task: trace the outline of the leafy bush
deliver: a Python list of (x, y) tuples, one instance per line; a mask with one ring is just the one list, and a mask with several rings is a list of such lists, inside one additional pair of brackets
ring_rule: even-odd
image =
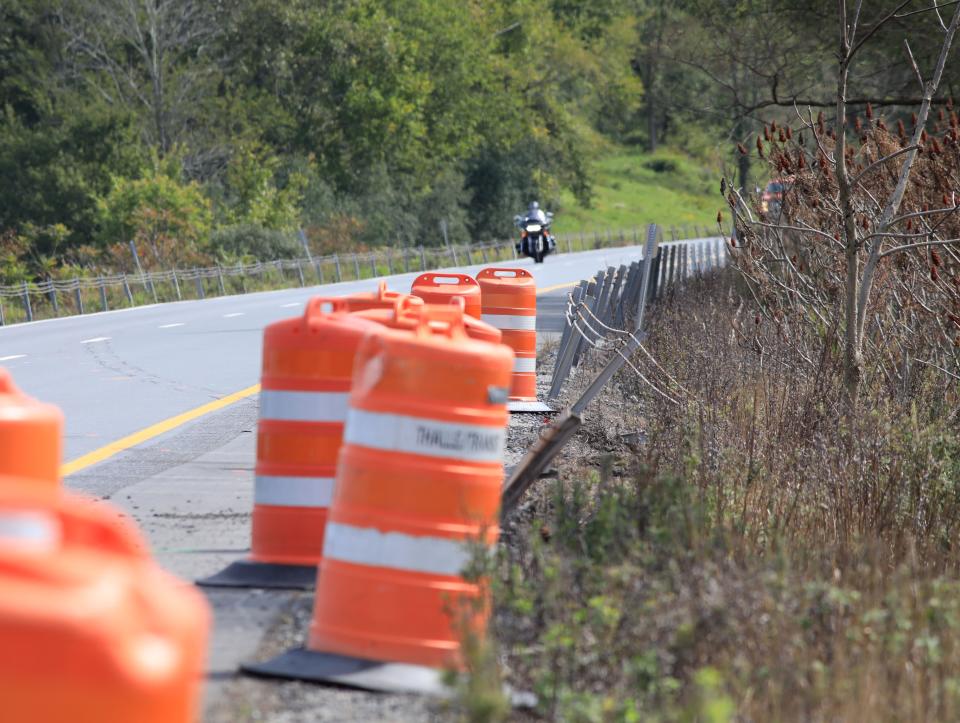
[(255, 225), (245, 224), (218, 228), (211, 237), (211, 245), (224, 260), (244, 257), (261, 260), (269, 260), (281, 258), (294, 258), (303, 256), (303, 248), (294, 233), (269, 229)]

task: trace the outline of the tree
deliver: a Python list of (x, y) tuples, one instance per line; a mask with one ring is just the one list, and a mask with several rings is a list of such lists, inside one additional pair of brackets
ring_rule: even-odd
[[(755, 219), (744, 199), (734, 190), (729, 199), (737, 224), (735, 263), (768, 313), (805, 312), (829, 336), (842, 329), (843, 372), (851, 408), (855, 409), (865, 369), (864, 352), (870, 320), (874, 335), (884, 335), (884, 324), (903, 324), (918, 307), (934, 315), (934, 328), (927, 341), (949, 353), (954, 341), (943, 326), (941, 313), (960, 329), (959, 302), (955, 285), (940, 282), (942, 260), (935, 247), (949, 251), (949, 261), (960, 262), (952, 247), (960, 242), (960, 228), (956, 222), (960, 203), (953, 191), (960, 182), (960, 133), (955, 113), (947, 124), (945, 113), (930, 134), (927, 129), (931, 106), (941, 83), (954, 36), (960, 23), (960, 6), (956, 6), (948, 25), (935, 6), (925, 10), (940, 17), (941, 43), (936, 63), (925, 79), (905, 40), (905, 54), (920, 86), (921, 100), (908, 138), (902, 118), (895, 136), (867, 104), (867, 128), (856, 118), (851, 135), (848, 99), (852, 69), (859, 53), (886, 23), (903, 17), (904, 2), (879, 15), (873, 23), (861, 27), (860, 2), (851, 13), (841, 0), (838, 14), (839, 36), (836, 96), (836, 120), (828, 133), (822, 112), (815, 121), (809, 108), (794, 141), (794, 129), (772, 126), (755, 143), (761, 155), (768, 146), (775, 169), (792, 187), (782, 217)], [(813, 140), (810, 147), (803, 146), (803, 131)]]
[(72, 77), (107, 103), (142, 113), (145, 121), (144, 130), (149, 144), (164, 154), (183, 141), (218, 68), (215, 58), (207, 57), (219, 32), (214, 4), (196, 0), (63, 0), (57, 10), (57, 17), (65, 36), (64, 53)]

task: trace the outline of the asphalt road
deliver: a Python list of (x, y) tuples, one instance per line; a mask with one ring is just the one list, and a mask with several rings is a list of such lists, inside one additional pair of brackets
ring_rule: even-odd
[[(28, 394), (61, 407), (66, 416), (65, 461), (69, 461), (157, 423), (259, 382), (262, 329), (272, 322), (298, 313), (307, 299), (318, 294), (340, 295), (376, 289), (379, 279), (171, 303), (16, 325), (0, 328), (0, 363), (11, 371), (17, 384)], [(540, 266), (527, 259), (513, 263), (531, 270), (540, 289), (575, 282), (604, 268), (639, 259), (641, 248), (634, 246), (551, 256)], [(407, 291), (417, 273), (384, 277), (391, 289)], [(473, 274), (484, 266), (472, 266), (456, 269)], [(565, 289), (556, 291), (557, 298), (565, 296)]]

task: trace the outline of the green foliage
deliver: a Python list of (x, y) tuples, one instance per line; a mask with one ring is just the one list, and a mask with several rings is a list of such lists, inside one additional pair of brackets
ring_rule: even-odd
[(225, 181), (226, 193), (222, 215), (225, 223), (259, 226), (268, 229), (290, 231), (297, 228), (308, 177), (304, 170), (296, 169), (288, 173), (282, 185), (278, 185), (278, 177), (282, 164), (281, 159), (261, 145), (251, 145), (243, 144), (236, 148), (227, 168)]
[(593, 195), (589, 205), (581, 203), (569, 192), (562, 193), (554, 228), (560, 233), (592, 232), (601, 229), (627, 229), (655, 222), (665, 226), (673, 225), (698, 224), (713, 226), (718, 205), (715, 174), (704, 168), (699, 162), (685, 154), (662, 148), (656, 154), (648, 154), (637, 151), (607, 150), (593, 165)]
[(151, 170), (140, 179), (116, 178), (109, 193), (97, 201), (100, 215), (100, 237), (103, 243), (123, 244), (131, 239), (144, 244), (152, 251), (152, 255), (140, 258), (148, 264), (183, 263), (208, 244), (212, 220), (211, 203), (196, 181), (184, 182), (180, 180), (180, 166), (175, 156), (170, 156), (162, 162), (156, 159)]
[(250, 260), (267, 260), (279, 258), (295, 258), (303, 256), (303, 249), (294, 234), (249, 224), (241, 224), (232, 226), (221, 226), (212, 233), (211, 245), (218, 253), (221, 261), (232, 262), (243, 259)]
[[(170, 0), (154, 18), (141, 9), (123, 13), (119, 0), (65, 0), (53, 14), (41, 0), (13, 0), (0, 8), (0, 229), (66, 227), (64, 242), (34, 250), (59, 262), (113, 263), (108, 247), (134, 226), (97, 207), (122, 179), (160, 184), (148, 159), (176, 156), (182, 167), (167, 178), (195, 186), (212, 204), (212, 219), (189, 224), (183, 244), (212, 260), (218, 251), (198, 243), (198, 236), (223, 226), (224, 252), (238, 253), (252, 227), (287, 232), (306, 227), (312, 240), (328, 250), (415, 243), (442, 245), (441, 223), (451, 243), (511, 236), (513, 216), (534, 199), (556, 211), (558, 232), (646, 223), (705, 223), (716, 214), (692, 161), (667, 159), (659, 171), (622, 147), (634, 144), (682, 149), (701, 164), (746, 179), (753, 171), (748, 158), (731, 155), (736, 141), (748, 142), (759, 127), (755, 115), (775, 89), (781, 102), (793, 92), (830, 94), (821, 61), (830, 5), (747, 2), (732, 6), (706, 0), (600, 0), (588, 3), (569, 0), (339, 0), (332, 2), (248, 0), (219, 5)], [(887, 70), (865, 75), (858, 92), (882, 92), (884, 80), (900, 87), (913, 76)], [(897, 34), (882, 28), (864, 61), (879, 64)], [(914, 41), (921, 67), (927, 67), (936, 45), (932, 31)], [(910, 22), (930, 31), (935, 20), (922, 13)], [(262, 252), (280, 247), (268, 240), (248, 241)], [(783, 121), (788, 110), (770, 111)], [(88, 251), (97, 241), (102, 256)]]
[(34, 125), (28, 125), (8, 108), (0, 118), (0, 228), (23, 229), (27, 223), (42, 227), (62, 223), (69, 231), (71, 245), (89, 242), (97, 228), (98, 220), (95, 198), (109, 190), (112, 176), (136, 173), (141, 159), (128, 119), (94, 107), (75, 107), (69, 115), (49, 117)]

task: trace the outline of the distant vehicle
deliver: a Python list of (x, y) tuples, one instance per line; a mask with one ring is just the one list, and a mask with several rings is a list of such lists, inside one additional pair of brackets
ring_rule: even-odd
[(515, 216), (515, 224), (521, 231), (520, 241), (516, 243), (516, 251), (532, 258), (537, 263), (542, 263), (545, 256), (555, 250), (556, 242), (549, 229), (553, 217), (553, 213), (545, 213), (539, 208), (539, 204), (535, 201), (530, 204), (526, 213)]
[(760, 207), (761, 212), (768, 215), (779, 216), (783, 208), (784, 197), (786, 193), (792, 185), (794, 179), (792, 176), (768, 182), (766, 187), (761, 196)]

